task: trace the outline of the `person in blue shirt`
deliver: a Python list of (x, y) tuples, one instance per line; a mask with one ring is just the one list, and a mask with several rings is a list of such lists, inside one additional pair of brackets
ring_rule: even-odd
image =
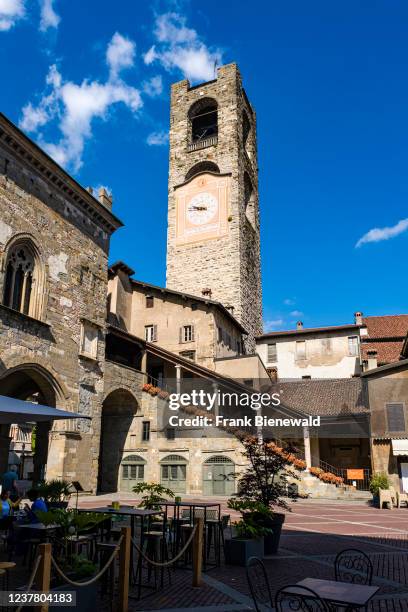
[(34, 489), (30, 489), (26, 494), (28, 498), (32, 502), (31, 509), (27, 505), (26, 507), (29, 519), (31, 523), (36, 523), (40, 522), (36, 514), (37, 511), (47, 512), (48, 510), (47, 506), (45, 502), (39, 495), (38, 490)]
[(8, 491), (12, 497), (17, 496), (18, 498), (18, 492), (16, 487), (16, 483), (18, 479), (17, 472), (17, 467), (14, 465), (12, 465), (7, 472), (4, 473), (2, 477), (2, 491)]

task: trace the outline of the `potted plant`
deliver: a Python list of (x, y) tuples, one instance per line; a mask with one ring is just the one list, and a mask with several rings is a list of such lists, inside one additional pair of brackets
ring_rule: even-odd
[[(166, 496), (174, 499), (174, 493), (172, 490), (157, 483), (149, 483), (143, 482), (138, 484), (132, 489), (135, 494), (144, 494), (138, 506), (138, 507), (150, 510), (161, 510), (163, 502), (167, 501)], [(161, 528), (163, 524), (161, 516), (152, 516), (150, 519), (150, 527), (153, 527), (155, 522), (157, 528)], [(145, 529), (149, 528), (147, 525)]]
[(298, 449), (288, 445), (283, 453), (272, 441), (265, 439), (260, 441), (255, 437), (247, 437), (242, 439), (245, 450), (243, 455), (249, 460), (249, 468), (239, 477), (238, 486), (238, 493), (227, 502), (229, 507), (242, 512), (244, 522), (257, 525), (264, 530), (264, 548), (264, 554), (275, 554), (278, 550), (282, 526), (286, 515), (275, 511), (275, 507), (290, 510), (290, 506), (283, 497), (297, 498), (295, 487), (288, 486), (288, 478), (300, 479), (291, 467)]
[(68, 499), (71, 494), (71, 483), (64, 480), (54, 479), (49, 481), (44, 481), (38, 484), (36, 488), (38, 490), (39, 494), (45, 501), (49, 509), (60, 508), (68, 508)]
[(235, 536), (230, 539), (225, 540), (225, 559), (227, 564), (233, 565), (246, 566), (248, 559), (253, 556), (263, 557), (264, 537), (270, 530), (259, 525), (254, 519), (248, 517), (236, 522), (233, 525), (235, 532)]
[[(98, 567), (86, 557), (81, 555), (71, 554), (69, 545), (71, 537), (86, 532), (110, 517), (108, 515), (89, 512), (81, 513), (74, 509), (67, 509), (56, 508), (45, 512), (36, 513), (42, 524), (49, 525), (58, 525), (58, 531), (53, 543), (53, 555), (56, 555), (56, 562), (66, 576), (73, 580), (80, 582), (89, 580), (97, 573)], [(91, 609), (97, 598), (98, 582), (81, 587), (68, 584), (61, 584), (61, 578), (57, 575), (52, 585), (52, 591), (76, 591), (76, 611), (85, 612)], [(55, 607), (51, 606), (48, 610), (52, 611)]]
[(383, 473), (377, 473), (372, 475), (369, 485), (369, 489), (373, 497), (373, 504), (378, 505), (379, 503), (379, 489), (385, 489), (385, 490), (389, 489), (390, 483), (387, 475)]
[(144, 494), (138, 506), (138, 507), (151, 510), (161, 510), (161, 506), (163, 502), (167, 501), (166, 496), (174, 499), (174, 492), (170, 489), (163, 486), (157, 483), (140, 482), (131, 490), (137, 494)]

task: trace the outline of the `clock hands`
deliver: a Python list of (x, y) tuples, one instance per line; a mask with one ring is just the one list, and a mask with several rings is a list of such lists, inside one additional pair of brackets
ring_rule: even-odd
[(207, 207), (203, 206), (191, 206), (190, 205), (189, 210), (193, 210), (202, 211), (207, 210)]

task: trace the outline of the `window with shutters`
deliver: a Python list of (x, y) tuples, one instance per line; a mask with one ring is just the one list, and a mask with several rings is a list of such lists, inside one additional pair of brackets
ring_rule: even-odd
[(267, 359), (269, 363), (273, 363), (277, 361), (277, 350), (276, 343), (268, 343), (267, 348)]
[(406, 427), (405, 422), (405, 408), (403, 403), (386, 403), (387, 426), (389, 432), (405, 432)]
[(351, 336), (349, 337), (348, 338), (348, 352), (350, 356), (358, 356), (358, 337), (356, 336)]
[(306, 342), (304, 341), (296, 341), (296, 360), (302, 360), (306, 359)]
[(157, 325), (148, 325), (146, 326), (145, 327), (145, 340), (148, 342), (156, 342), (157, 340)]
[(137, 455), (131, 455), (126, 457), (122, 461), (122, 478), (126, 480), (135, 480), (144, 481), (144, 470), (145, 460), (141, 457)]
[(194, 332), (194, 326), (192, 325), (186, 325), (180, 328), (180, 341), (181, 343), (185, 343), (194, 341), (195, 337)]

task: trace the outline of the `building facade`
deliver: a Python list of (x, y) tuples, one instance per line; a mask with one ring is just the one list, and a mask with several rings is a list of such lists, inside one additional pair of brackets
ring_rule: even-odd
[(111, 322), (134, 335), (148, 342), (156, 343), (160, 346), (183, 357), (190, 359), (207, 368), (214, 369), (214, 360), (243, 355), (246, 331), (230, 312), (220, 303), (205, 297), (192, 295), (138, 281), (132, 278), (133, 271), (120, 261), (109, 268), (108, 298)]
[(185, 80), (173, 85), (171, 95), (169, 183), (168, 203), (167, 287), (198, 296), (207, 295), (232, 310), (234, 316), (248, 332), (246, 347), (248, 352), (255, 351), (255, 336), (262, 332), (262, 323), (257, 149), (256, 136), (256, 116), (243, 88), (239, 72), (235, 63), (218, 68), (216, 80), (193, 87)]
[(256, 341), (258, 354), (268, 369), (274, 372), (279, 379), (325, 378), (347, 378), (358, 375), (362, 372), (360, 349), (360, 326), (356, 324), (317, 328), (303, 328), (302, 322), (298, 322), (296, 330), (280, 331), (273, 332), (257, 337)]
[[(0, 114), (0, 394), (78, 412), (78, 418), (73, 424), (57, 421), (50, 432), (48, 424), (38, 424), (36, 430), (36, 447), (32, 477), (37, 480), (45, 475), (80, 480), (85, 488), (95, 488), (98, 470), (100, 419), (103, 396), (104, 380), (107, 274), (107, 263), (110, 234), (121, 225), (110, 209), (86, 191), (4, 117)], [(0, 460), (3, 468), (7, 463), (10, 440), (10, 426), (1, 426), (0, 441)], [(92, 421), (81, 419), (81, 415), (92, 416)]]

